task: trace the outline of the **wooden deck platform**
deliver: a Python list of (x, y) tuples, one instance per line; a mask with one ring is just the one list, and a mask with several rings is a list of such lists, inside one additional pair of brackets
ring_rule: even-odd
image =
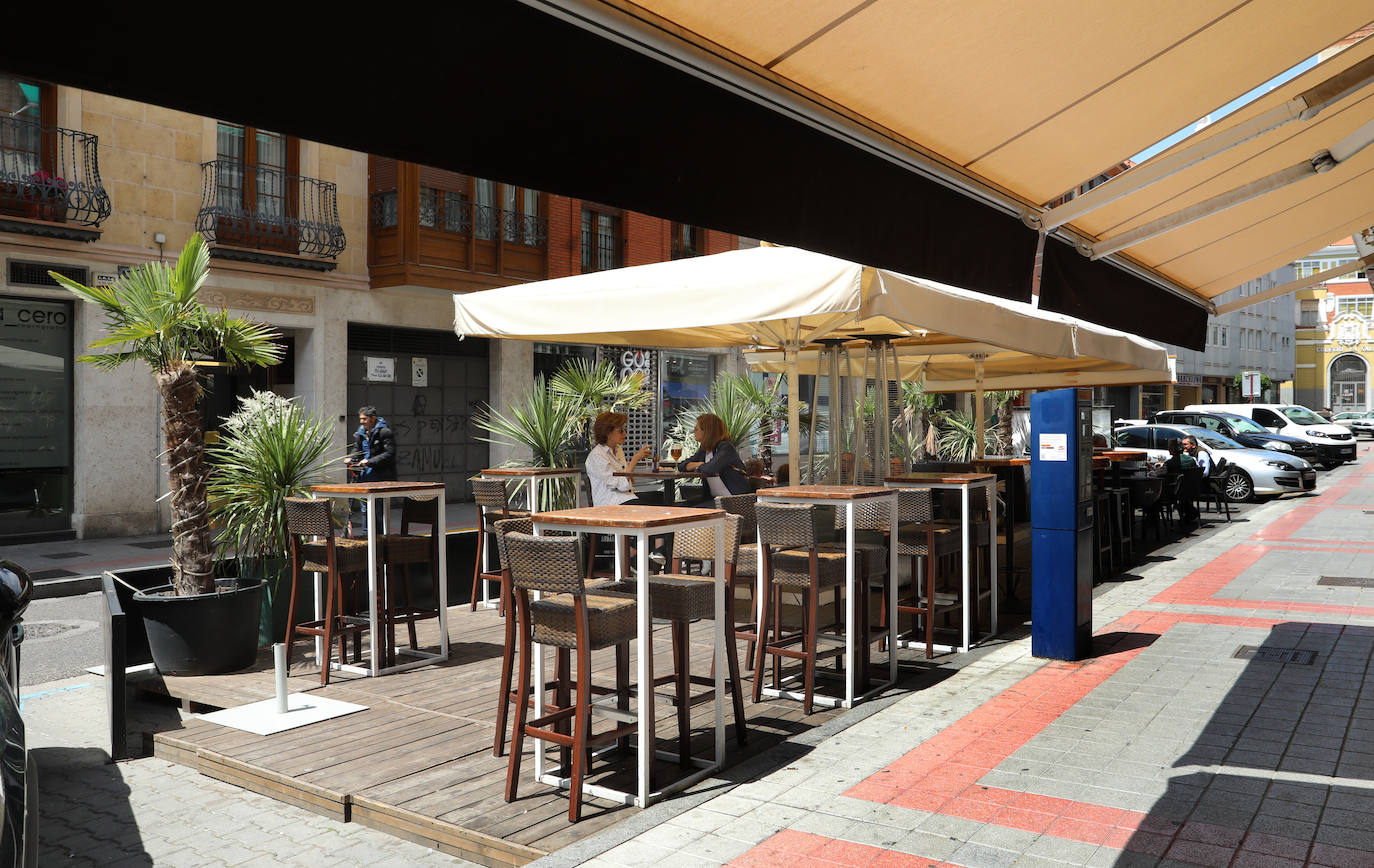
[[(587, 801), (579, 824), (567, 822), (567, 797), (533, 780), (533, 755), (527, 741), (518, 799), (508, 804), (502, 796), (508, 760), (491, 755), (504, 624), (494, 610), (471, 612), (463, 605), (450, 610), (451, 655), (446, 662), (377, 678), (338, 676), (321, 689), (311, 644), (297, 642), (290, 681), (291, 692), (318, 691), (321, 695), (368, 706), (366, 711), (263, 737), (199, 720), (153, 735), (154, 754), (256, 792), (345, 821), (357, 822), (491, 867), (523, 864), (613, 825), (637, 810), (598, 800)], [(274, 687), (269, 652), (251, 670), (224, 676), (188, 678), (146, 676), (137, 686), (217, 709), (271, 698)], [(736, 745), (732, 713), (726, 708), (728, 765), (837, 716), (841, 710), (821, 710), (806, 717), (799, 702), (779, 698), (750, 704), (747, 692), (748, 745)], [(673, 749), (677, 739), (671, 687), (659, 687), (655, 708), (660, 749)], [(707, 757), (711, 748), (711, 702), (692, 708), (694, 752)], [(625, 762), (595, 768), (591, 781), (633, 790), (633, 766)], [(709, 623), (693, 627), (693, 673), (709, 673)], [(670, 673), (668, 627), (655, 629), (655, 673)], [(593, 654), (597, 683), (613, 681), (613, 654), (608, 650)], [(420, 623), (420, 644), (437, 647), (437, 622)], [(680, 773), (675, 763), (659, 763), (660, 782)], [(917, 662), (917, 653), (903, 651), (903, 659)], [(832, 692), (838, 685), (830, 680), (819, 689)], [(752, 677), (744, 675), (745, 690), (752, 689)]]

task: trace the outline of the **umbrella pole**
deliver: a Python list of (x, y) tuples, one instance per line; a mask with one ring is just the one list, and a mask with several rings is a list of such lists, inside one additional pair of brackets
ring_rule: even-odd
[(975, 458), (982, 459), (985, 454), (985, 442), (984, 429), (985, 425), (984, 374), (984, 359), (981, 354), (974, 356), (975, 372)]
[(799, 470), (795, 475), (799, 482), (808, 484), (816, 482), (813, 478), (815, 465), (816, 443), (816, 433), (817, 419), (819, 412), (819, 387), (821, 380), (819, 370), (813, 380), (813, 389), (810, 406), (810, 420), (807, 455), (808, 459), (804, 476)]
[(799, 383), (798, 358), (799, 344), (790, 343), (784, 347), (784, 354), (786, 359), (788, 399), (787, 403), (788, 421), (788, 450), (790, 478), (801, 482), (801, 466), (799, 460), (799, 418), (798, 401)]

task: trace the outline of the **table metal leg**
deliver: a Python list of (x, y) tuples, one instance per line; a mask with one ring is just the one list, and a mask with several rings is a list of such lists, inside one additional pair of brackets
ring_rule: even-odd
[[(642, 530), (635, 534), (638, 543), (636, 587), (638, 603), (637, 616), (637, 676), (639, 691), (637, 712), (638, 720), (637, 769), (637, 804), (642, 808), (649, 804), (650, 774), (655, 755), (654, 724), (652, 710), (652, 694), (654, 689), (651, 666), (649, 584), (648, 533)], [(616, 536), (617, 562), (620, 558), (620, 538)]]
[(889, 679), (892, 684), (896, 683), (898, 675), (898, 646), (897, 642), (898, 630), (898, 597), (900, 592), (899, 583), (897, 544), (899, 532), (899, 520), (898, 516), (899, 504), (898, 498), (895, 494), (889, 504), (889, 565), (888, 580), (889, 584), (887, 621), (888, 625), (888, 638), (887, 642), (889, 661)]
[[(846, 634), (845, 638), (846, 662), (844, 708), (852, 707), (854, 702), (857, 672), (861, 662), (856, 651), (855, 613), (858, 590), (856, 579), (855, 556), (855, 510), (854, 501), (848, 499), (845, 503), (846, 527)], [(811, 625), (813, 635), (819, 635), (818, 625)]]
[[(370, 664), (369, 676), (374, 676), (378, 673), (379, 660), (377, 594), (380, 578), (378, 574), (377, 551), (377, 516), (375, 512), (377, 505), (377, 497), (368, 496), (367, 546), (369, 595)], [(384, 528), (389, 526), (389, 514), (390, 502), (388, 498), (381, 498), (384, 512), (382, 517)]]
[[(717, 766), (723, 766), (725, 747), (725, 725), (724, 710), (728, 644), (735, 641), (733, 626), (733, 590), (731, 590), (730, 608), (726, 609), (726, 589), (727, 583), (725, 534), (726, 524), (724, 519), (718, 519), (715, 526), (715, 562), (713, 572), (715, 595), (716, 628), (714, 632), (715, 684), (715, 749), (714, 758)], [(733, 686), (735, 691), (742, 691), (742, 686), (736, 682)], [(737, 726), (744, 726), (743, 721), (737, 721)]]
[[(435, 578), (435, 591), (439, 607), (438, 618), (440, 629), (440, 647), (441, 659), (447, 660), (449, 653), (449, 635), (447, 629), (447, 563), (446, 498), (444, 494), (440, 493), (437, 504), (437, 524), (431, 531), (438, 536), (438, 555), (437, 574)], [(512, 612), (507, 616), (513, 616)]]
[[(961, 493), (962, 515), (961, 529), (962, 549), (961, 555), (962, 563), (962, 637), (960, 647), (960, 652), (968, 652), (970, 645), (971, 613), (970, 604), (976, 605), (976, 600), (970, 601), (970, 487), (963, 484), (960, 488)], [(929, 591), (933, 593), (933, 585)]]
[[(996, 483), (994, 479), (989, 492), (990, 515), (989, 519), (990, 547), (990, 560), (989, 564), (991, 580), (990, 619), (990, 635), (996, 635), (998, 631), (998, 567), (997, 560), (998, 556), (996, 540), (997, 512)], [(1007, 535), (1007, 541), (1009, 557), (1015, 543), (1013, 536), (1009, 531)], [(1008, 487), (1010, 493), (1011, 486), (1009, 482)]]

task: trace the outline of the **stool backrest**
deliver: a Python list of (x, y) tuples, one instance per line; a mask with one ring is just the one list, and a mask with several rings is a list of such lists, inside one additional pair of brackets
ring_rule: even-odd
[(438, 521), (438, 496), (408, 496), (403, 502), (400, 533), (409, 535), (411, 522), (430, 526), (432, 533), (438, 533), (437, 525)]
[(518, 533), (528, 535), (533, 535), (533, 527), (532, 520), (528, 518), (513, 518), (498, 521), (494, 523), (497, 538), (498, 558), (499, 567), (504, 570), (509, 568), (506, 541), (507, 533)]
[[(868, 501), (856, 501), (854, 505), (855, 530), (887, 531), (889, 527), (887, 504)], [(834, 525), (836, 530), (846, 527), (846, 510), (842, 507), (836, 507), (835, 512)]]
[[(695, 528), (676, 532), (674, 538), (673, 557), (709, 560), (715, 558), (715, 534), (713, 528)], [(739, 551), (741, 516), (727, 513), (725, 517), (725, 556), (727, 561), (733, 563), (737, 558)]]
[(497, 479), (489, 479), (475, 478), (470, 480), (473, 489), (474, 501), (478, 506), (487, 509), (493, 509), (508, 510), (508, 498), (505, 481)]
[(813, 504), (796, 504), (763, 502), (755, 505), (759, 538), (763, 545), (780, 548), (815, 548), (817, 541), (815, 518), (817, 510)]
[(575, 537), (538, 537), (528, 534), (511, 532), (504, 535), (507, 563), (514, 589), (569, 594), (580, 597), (585, 591), (585, 585), (579, 539)]
[(332, 536), (334, 528), (330, 500), (323, 498), (284, 497), (288, 534), (299, 536)]
[(746, 494), (723, 496), (718, 496), (715, 500), (717, 507), (741, 518), (739, 532), (742, 538), (752, 540), (756, 533), (756, 522), (755, 505), (757, 501), (757, 494), (750, 493)]
[(934, 519), (934, 502), (932, 490), (921, 488), (899, 488), (898, 493), (899, 511), (899, 523), (931, 523)]

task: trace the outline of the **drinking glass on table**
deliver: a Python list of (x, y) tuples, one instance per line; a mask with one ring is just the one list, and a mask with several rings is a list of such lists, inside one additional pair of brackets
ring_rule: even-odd
[(670, 456), (675, 463), (679, 461), (683, 451), (681, 445), (675, 445), (670, 448)]

